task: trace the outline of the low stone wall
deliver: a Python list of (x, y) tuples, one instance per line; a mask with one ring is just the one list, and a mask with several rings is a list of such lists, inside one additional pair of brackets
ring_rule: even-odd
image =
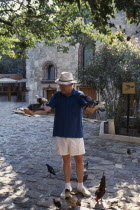
[(135, 143), (140, 144), (140, 137), (127, 136), (121, 135), (109, 134), (105, 133), (105, 125), (106, 121), (102, 121), (100, 125), (100, 132), (99, 136), (103, 139), (115, 141), (120, 141), (124, 142)]

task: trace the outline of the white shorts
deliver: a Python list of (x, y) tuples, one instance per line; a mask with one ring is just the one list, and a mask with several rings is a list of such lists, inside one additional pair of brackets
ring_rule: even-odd
[(84, 139), (82, 138), (68, 138), (60, 137), (56, 137), (56, 150), (57, 154), (62, 156), (70, 154), (70, 156), (74, 156), (86, 154), (85, 153)]

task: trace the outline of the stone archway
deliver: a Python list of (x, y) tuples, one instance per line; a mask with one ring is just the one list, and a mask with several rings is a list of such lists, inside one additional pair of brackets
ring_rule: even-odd
[(44, 63), (42, 69), (42, 80), (49, 81), (55, 81), (56, 77), (56, 64), (55, 66), (54, 62), (50, 61), (48, 61)]

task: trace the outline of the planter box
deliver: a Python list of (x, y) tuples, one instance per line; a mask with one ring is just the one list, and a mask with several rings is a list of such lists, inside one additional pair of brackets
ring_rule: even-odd
[(100, 132), (99, 136), (104, 139), (118, 141), (133, 143), (135, 143), (140, 144), (140, 137), (136, 137), (130, 136), (120, 135), (110, 134), (106, 133), (108, 132), (107, 122), (108, 123), (107, 121), (102, 121), (100, 125)]

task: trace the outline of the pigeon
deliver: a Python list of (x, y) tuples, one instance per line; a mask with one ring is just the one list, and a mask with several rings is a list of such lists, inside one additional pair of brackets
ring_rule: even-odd
[(131, 155), (131, 151), (128, 147), (127, 152), (128, 153), (126, 154)]
[(83, 182), (85, 182), (87, 180), (88, 176), (88, 160), (84, 165), (84, 171), (83, 178)]
[(39, 97), (40, 96), (36, 95), (35, 98), (37, 98), (37, 102), (39, 103), (35, 104), (30, 104), (27, 108), (32, 111), (43, 110), (45, 109), (41, 106), (44, 106), (45, 102), (48, 102), (47, 99)]
[(86, 170), (84, 170), (83, 181), (84, 183), (88, 178), (88, 171)]
[(84, 168), (87, 169), (88, 169), (88, 161), (84, 164)]
[(53, 199), (53, 202), (54, 204), (58, 209), (61, 208), (61, 202), (58, 200)]
[(37, 95), (35, 95), (35, 99), (36, 98), (38, 103), (41, 105), (45, 103), (46, 102), (48, 102), (48, 100), (44, 98), (40, 97)]
[(27, 108), (32, 111), (43, 110), (45, 109), (43, 108), (41, 108), (41, 104), (30, 104)]
[(102, 197), (103, 197), (105, 193), (106, 183), (106, 178), (104, 174), (105, 173), (103, 173), (100, 183), (99, 187), (98, 188), (95, 193), (96, 198), (95, 199), (98, 204), (98, 200), (101, 199), (102, 201)]
[(82, 93), (81, 92), (80, 97), (84, 99), (87, 103), (86, 107), (93, 107), (99, 104), (99, 102), (94, 100), (92, 97), (85, 95)]
[(51, 175), (51, 174), (56, 175), (55, 171), (54, 171), (53, 167), (48, 164), (46, 164), (46, 165), (48, 169), (49, 174), (50, 172), (50, 177)]
[(68, 205), (74, 208), (74, 207), (79, 206), (81, 206), (81, 203), (80, 202), (74, 194), (73, 196), (73, 194), (69, 189), (65, 189), (65, 199)]
[(93, 107), (102, 112), (106, 111), (105, 110), (105, 102), (102, 102), (94, 100), (93, 98), (84, 94), (84, 93), (80, 91), (80, 97), (84, 99), (87, 103), (87, 104), (84, 109), (86, 109), (88, 107)]
[(128, 147), (127, 152), (127, 154), (130, 155), (135, 152), (136, 152), (136, 150), (130, 149)]

